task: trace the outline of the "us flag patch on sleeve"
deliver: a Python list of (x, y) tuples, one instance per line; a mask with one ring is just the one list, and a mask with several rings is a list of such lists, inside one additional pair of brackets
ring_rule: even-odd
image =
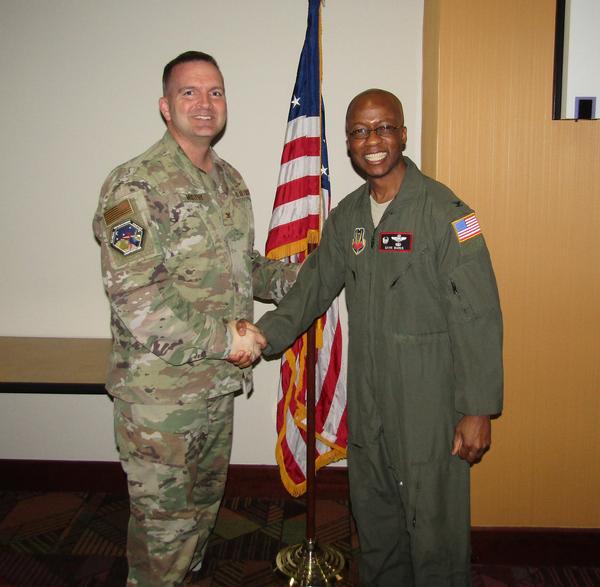
[(481, 228), (474, 212), (455, 221), (452, 224), (457, 236), (459, 243), (461, 243), (481, 234)]

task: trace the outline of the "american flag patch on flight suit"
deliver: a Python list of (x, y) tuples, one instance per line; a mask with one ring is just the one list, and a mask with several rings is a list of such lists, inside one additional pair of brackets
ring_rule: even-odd
[(481, 234), (481, 228), (474, 212), (451, 223), (456, 233), (459, 243), (461, 243), (474, 237)]

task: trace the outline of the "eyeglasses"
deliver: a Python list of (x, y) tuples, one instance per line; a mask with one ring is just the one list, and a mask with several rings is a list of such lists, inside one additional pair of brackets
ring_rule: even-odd
[(400, 127), (385, 124), (374, 128), (370, 128), (360, 127), (348, 132), (349, 139), (357, 141), (366, 139), (370, 136), (371, 132), (375, 132), (378, 136), (383, 137), (392, 135)]

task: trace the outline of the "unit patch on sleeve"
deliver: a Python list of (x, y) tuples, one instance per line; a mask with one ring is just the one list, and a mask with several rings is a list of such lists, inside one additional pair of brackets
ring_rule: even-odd
[(460, 244), (461, 243), (481, 234), (481, 229), (475, 213), (472, 213), (451, 223), (456, 233), (457, 238)]
[(352, 241), (352, 248), (355, 255), (359, 255), (364, 250), (366, 245), (365, 236), (365, 229), (361, 227), (361, 228), (354, 228), (354, 233)]
[(130, 220), (113, 227), (110, 242), (111, 246), (125, 256), (132, 254), (141, 250), (144, 236), (144, 228)]
[(384, 232), (379, 234), (379, 250), (386, 252), (412, 252), (413, 238), (412, 233), (402, 232)]

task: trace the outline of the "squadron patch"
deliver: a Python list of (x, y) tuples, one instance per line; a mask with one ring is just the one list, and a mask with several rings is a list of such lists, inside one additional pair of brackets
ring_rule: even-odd
[(412, 252), (413, 237), (412, 233), (402, 232), (385, 232), (380, 234), (379, 239), (379, 250), (386, 252)]
[(355, 254), (355, 255), (359, 255), (364, 250), (366, 245), (365, 236), (365, 229), (361, 227), (361, 228), (354, 228), (354, 233), (352, 243), (352, 248)]
[(455, 231), (459, 244), (481, 234), (481, 228), (474, 212), (453, 222), (452, 225)]
[(116, 226), (112, 229), (112, 233), (110, 241), (111, 246), (125, 256), (132, 254), (141, 250), (144, 236), (144, 228), (130, 220)]

